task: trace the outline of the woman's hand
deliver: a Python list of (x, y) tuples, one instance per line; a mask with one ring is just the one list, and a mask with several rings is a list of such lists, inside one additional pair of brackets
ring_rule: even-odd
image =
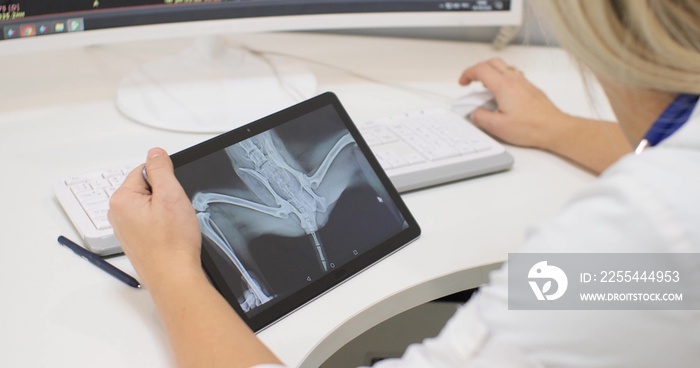
[(174, 175), (172, 163), (166, 152), (158, 147), (149, 151), (145, 166), (151, 186), (151, 191), (142, 176), (143, 165), (132, 171), (121, 186), (113, 195), (110, 201), (109, 220), (124, 251), (147, 286), (152, 287), (168, 277), (168, 273), (189, 271), (202, 272), (200, 260), (201, 238), (196, 214), (189, 199)]
[(498, 111), (494, 112), (483, 109), (478, 109), (472, 112), (471, 119), (475, 125), (495, 137), (507, 143), (522, 146), (551, 150), (550, 143), (556, 133), (557, 126), (569, 117), (554, 106), (544, 93), (528, 81), (519, 70), (509, 66), (499, 58), (494, 58), (475, 65), (465, 70), (458, 81), (462, 85), (467, 85), (475, 81), (479, 81), (493, 93), (498, 105)]
[(279, 361), (238, 316), (228, 303), (209, 283), (202, 270), (200, 261), (201, 237), (196, 215), (189, 199), (174, 175), (172, 162), (164, 150), (156, 148), (150, 150), (145, 164), (151, 186), (150, 192), (141, 172), (143, 165), (131, 172), (121, 187), (113, 195), (110, 201), (109, 219), (124, 250), (144, 282), (149, 288), (159, 314), (169, 338), (178, 367), (248, 367), (272, 362), (279, 365)]
[(465, 70), (458, 81), (463, 86), (475, 81), (480, 82), (493, 93), (498, 105), (498, 111), (493, 112), (480, 108), (472, 112), (471, 119), (474, 124), (489, 134), (507, 143), (520, 146), (543, 149), (564, 157), (582, 166), (595, 173), (600, 173), (632, 149), (621, 129), (619, 124), (571, 116), (558, 109), (543, 92), (530, 83), (518, 69), (509, 66), (498, 57), (480, 63)]

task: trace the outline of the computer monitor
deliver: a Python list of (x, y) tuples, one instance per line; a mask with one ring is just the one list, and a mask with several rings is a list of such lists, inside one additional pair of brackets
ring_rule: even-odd
[(124, 79), (117, 93), (117, 106), (126, 116), (145, 124), (164, 129), (194, 132), (220, 132), (229, 130), (317, 94), (315, 76), (299, 64), (274, 60), (226, 44), (216, 35), (255, 32), (394, 27), (491, 26), (518, 25), (522, 17), (522, 0), (464, 0), (457, 2), (437, 0), (62, 0), (0, 0), (0, 56), (11, 53), (175, 37), (196, 37), (194, 45), (180, 53), (142, 66)]

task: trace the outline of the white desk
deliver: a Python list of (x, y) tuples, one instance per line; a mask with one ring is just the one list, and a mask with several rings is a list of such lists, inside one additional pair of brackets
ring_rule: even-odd
[[(172, 367), (165, 336), (147, 291), (130, 289), (58, 245), (56, 236), (78, 237), (53, 196), (51, 183), (60, 176), (142, 160), (148, 147), (159, 145), (174, 153), (209, 136), (158, 131), (132, 122), (118, 114), (111, 100), (120, 78), (140, 63), (187, 44), (177, 41), (166, 41), (0, 57), (0, 155), (2, 164), (0, 230), (0, 282), (3, 290), (0, 305), (0, 365), (11, 367)], [(407, 194), (404, 198), (424, 230), (422, 238), (260, 334), (261, 339), (290, 366), (316, 367), (345, 343), (377, 323), (414, 306), (457, 291), (474, 287), (488, 280), (486, 275), (520, 245), (529, 225), (551, 216), (574, 192), (593, 179), (589, 174), (547, 153), (511, 147), (516, 162), (512, 171)], [(240, 36), (240, 40), (253, 47), (288, 53), (339, 66), (385, 82), (430, 90), (448, 97), (443, 98), (373, 83), (325, 66), (308, 64), (318, 77), (321, 90), (334, 89), (356, 120), (424, 107), (449, 105), (449, 98), (466, 93), (455, 82), (464, 67), (495, 55), (488, 45), (427, 41), (302, 34)], [(554, 49), (510, 47), (499, 55), (520, 68), (564, 110), (593, 117), (576, 70), (562, 51)], [(111, 259), (117, 266), (134, 273), (125, 256)]]

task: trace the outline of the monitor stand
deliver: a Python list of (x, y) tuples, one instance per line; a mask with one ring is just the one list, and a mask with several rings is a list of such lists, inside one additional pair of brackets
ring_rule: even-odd
[(256, 55), (243, 48), (230, 47), (221, 37), (211, 36), (197, 39), (191, 47), (179, 53), (143, 65), (123, 79), (117, 92), (116, 103), (119, 110), (128, 117), (140, 123), (162, 129), (185, 132), (216, 133), (228, 131), (302, 101), (316, 94), (316, 80), (313, 74), (301, 66), (279, 57), (268, 57)]

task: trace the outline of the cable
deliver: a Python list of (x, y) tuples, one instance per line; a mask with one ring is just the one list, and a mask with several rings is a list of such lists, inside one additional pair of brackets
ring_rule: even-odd
[(520, 30), (521, 27), (519, 25), (515, 26), (508, 26), (500, 27), (498, 33), (494, 39), (492, 43), (493, 48), (498, 51), (506, 47), (516, 36)]
[[(333, 69), (347, 74), (353, 77), (364, 80), (368, 82), (393, 88), (425, 97), (432, 98), (436, 98), (448, 102), (452, 101), (454, 97), (438, 93), (421, 88), (392, 83), (384, 81), (335, 65), (319, 61), (306, 58), (301, 56), (274, 51), (256, 49), (244, 44), (239, 44), (238, 46), (257, 56), (267, 61), (274, 70), (273, 62), (268, 59), (269, 56), (280, 56), (290, 58), (309, 63)], [(277, 77), (280, 78), (280, 75), (275, 70)], [(282, 80), (280, 83), (283, 84)]]

